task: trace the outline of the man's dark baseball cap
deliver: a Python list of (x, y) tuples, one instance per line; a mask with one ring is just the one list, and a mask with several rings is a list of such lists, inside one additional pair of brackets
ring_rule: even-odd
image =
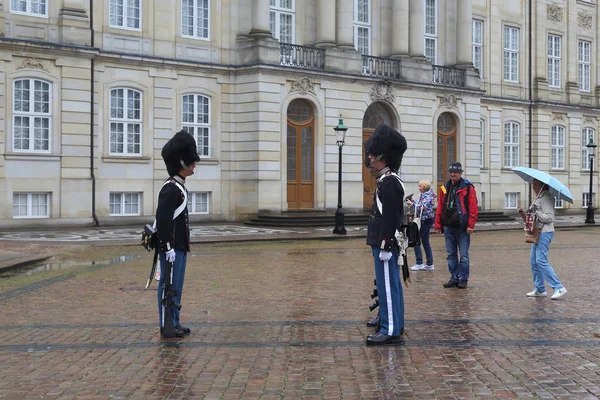
[(462, 166), (460, 162), (453, 162), (450, 166), (448, 171), (451, 172), (463, 172)]

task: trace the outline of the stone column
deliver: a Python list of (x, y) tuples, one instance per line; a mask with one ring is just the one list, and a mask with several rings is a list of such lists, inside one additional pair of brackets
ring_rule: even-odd
[(252, 27), (250, 33), (251, 36), (258, 37), (262, 37), (271, 36), (272, 34), (270, 30), (270, 0), (252, 0)]
[(316, 46), (321, 47), (334, 47), (336, 44), (336, 0), (318, 0), (318, 22), (317, 41)]
[(354, 5), (352, 0), (341, 0), (337, 2), (337, 14), (336, 23), (337, 45), (342, 49), (354, 49), (354, 42), (353, 38), (354, 32), (353, 24), (354, 14)]
[(409, 52), (411, 56), (424, 57), (424, 0), (409, 0), (410, 11), (409, 34)]
[(392, 7), (392, 41), (391, 39), (392, 46), (391, 53), (393, 57), (409, 56), (409, 0), (394, 0)]
[(457, 45), (457, 66), (473, 68), (472, 59), (472, 0), (457, 0), (457, 33), (456, 37)]

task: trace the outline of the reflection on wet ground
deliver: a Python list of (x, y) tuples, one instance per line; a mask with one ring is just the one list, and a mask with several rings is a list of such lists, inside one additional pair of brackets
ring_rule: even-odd
[(54, 263), (36, 263), (29, 265), (25, 265), (12, 269), (4, 271), (0, 273), (0, 278), (6, 278), (22, 276), (31, 276), (42, 272), (64, 270), (80, 267), (80, 268), (98, 265), (108, 266), (128, 261), (136, 257), (137, 256), (127, 255), (113, 258), (109, 260), (101, 261), (82, 262), (80, 261), (69, 261)]

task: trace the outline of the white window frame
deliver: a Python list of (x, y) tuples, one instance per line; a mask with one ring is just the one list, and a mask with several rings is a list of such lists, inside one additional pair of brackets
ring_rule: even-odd
[[(189, 214), (210, 214), (210, 208), (211, 192), (189, 192), (188, 201), (188, 210)], [(199, 201), (201, 205), (206, 205), (206, 210), (198, 210), (197, 207)]]
[[(436, 65), (437, 61), (437, 26), (438, 20), (437, 5), (437, 0), (423, 0), (424, 4), (424, 55), (427, 59), (432, 65)], [(430, 7), (433, 11), (434, 15), (434, 21), (433, 25), (428, 25), (427, 14), (428, 2), (432, 2), (434, 7)]]
[[(129, 5), (130, 1), (132, 3), (137, 0), (107, 0), (109, 10), (108, 11), (109, 27), (117, 29), (120, 29), (136, 31), (142, 31), (142, 8), (143, 0), (139, 0), (139, 5), (137, 8), (133, 8), (134, 15), (132, 16), (128, 15), (131, 13)], [(120, 16), (122, 19), (122, 24), (113, 23), (113, 16), (120, 17), (114, 13), (113, 15), (112, 6), (114, 3), (116, 7), (122, 7), (122, 12)], [(139, 27), (129, 26), (129, 18), (137, 19)], [(135, 14), (137, 10), (137, 16)]]
[[(13, 80), (13, 93), (12, 142), (13, 151), (17, 152), (38, 153), (50, 153), (52, 148), (52, 83), (44, 80), (32, 78), (23, 78)], [(47, 101), (36, 101), (36, 83), (42, 86), (47, 85), (47, 90), (41, 91), (47, 93)], [(27, 136), (19, 139), (28, 141), (28, 148), (23, 148), (22, 144), (17, 145), (17, 128), (23, 128), (27, 129)], [(19, 82), (22, 86), (27, 81), (29, 88), (25, 90), (20, 89), (20, 93), (29, 97), (28, 100), (22, 100), (17, 98), (18, 87)], [(44, 132), (48, 133), (41, 138), (42, 146), (36, 148), (36, 136)], [(43, 111), (36, 111), (36, 107), (41, 108), (47, 107), (47, 112)], [(22, 121), (27, 118), (29, 122), (25, 125), (18, 121)], [(47, 142), (47, 149), (42, 145)], [(21, 108), (27, 108), (26, 112)], [(38, 125), (36, 133), (36, 123)]]
[(582, 171), (589, 171), (591, 166), (589, 154), (589, 150), (587, 147), (588, 142), (589, 144), (590, 139), (594, 139), (594, 143), (596, 143), (595, 136), (595, 129), (590, 127), (584, 127), (582, 130), (582, 148), (581, 153), (582, 161), (581, 166), (582, 164)]
[[(270, 28), (273, 37), (283, 43), (286, 43), (295, 44), (295, 0), (270, 0)], [(283, 42), (281, 40), (282, 33), (281, 18), (283, 16), (291, 16), (291, 40)], [(291, 7), (286, 7), (284, 3), (291, 3)]]
[(564, 208), (564, 200), (561, 198), (555, 198), (555, 209), (560, 209)]
[[(46, 18), (48, 17), (48, 0), (10, 0), (10, 13), (30, 16)], [(32, 11), (33, 6), (34, 2), (39, 6), (44, 6), (44, 13), (41, 13)], [(25, 3), (25, 11), (17, 9), (17, 3)]]
[[(584, 192), (582, 192), (582, 208), (587, 208), (589, 203), (589, 188), (585, 189), (584, 188)], [(595, 194), (596, 193), (592, 192), (592, 198), (593, 203), (591, 204), (596, 204), (593, 200), (594, 200)]]
[(504, 26), (504, 35), (503, 39), (504, 53), (503, 61), (504, 71), (503, 70), (504, 81), (511, 82), (519, 82), (519, 45), (520, 29), (512, 26)]
[[(503, 164), (505, 168), (510, 168), (519, 166), (520, 160), (520, 123), (513, 121), (509, 121), (504, 124), (504, 162)], [(507, 133), (508, 135), (510, 140), (507, 140)], [(516, 158), (514, 157), (516, 152)]]
[(551, 170), (564, 170), (565, 168), (566, 137), (566, 128), (561, 125), (555, 125), (551, 127)]
[[(142, 147), (143, 129), (143, 99), (142, 92), (133, 88), (123, 87), (116, 87), (109, 90), (109, 154), (117, 156), (141, 156), (143, 151)], [(122, 125), (122, 151), (113, 150), (114, 139), (112, 134), (118, 134), (118, 131), (113, 132), (113, 124), (118, 125)], [(118, 105), (113, 104), (113, 92), (123, 90), (123, 100), (122, 117), (117, 116), (113, 113), (113, 109), (120, 110)], [(139, 107), (132, 109), (129, 106), (129, 98), (136, 94), (139, 96)], [(135, 113), (137, 109), (138, 118), (130, 117), (130, 112)], [(139, 151), (135, 151), (136, 143), (139, 147)], [(133, 151), (129, 151), (129, 146), (133, 146)], [(130, 133), (130, 128), (133, 128), (133, 132)], [(134, 132), (136, 127), (139, 132)], [(120, 143), (116, 141), (116, 147)]]
[[(51, 194), (44, 192), (13, 192), (13, 207), (12, 211), (13, 219), (43, 218), (50, 218), (50, 204)], [(15, 215), (15, 207), (20, 206), (15, 204), (17, 196), (23, 198), (21, 197), (25, 196), (25, 201), (26, 213), (24, 214)], [(46, 199), (45, 200), (45, 212), (42, 214), (34, 214), (34, 200), (42, 198)], [(37, 207), (43, 207), (44, 204), (38, 204)], [(18, 203), (22, 206), (24, 204)]]
[[(109, 216), (139, 216), (141, 211), (142, 193), (138, 192), (109, 192)], [(114, 212), (112, 209), (113, 205), (118, 203), (113, 200), (113, 196), (119, 196), (119, 202), (120, 212)], [(129, 197), (129, 204), (130, 208), (133, 204), (137, 204), (137, 208), (136, 212), (132, 212), (126, 213), (125, 210), (128, 205), (128, 195)], [(137, 197), (136, 202), (133, 202), (133, 196)]]
[(472, 19), (472, 59), (474, 67), (479, 71), (479, 76), (483, 77), (483, 20)]
[[(204, 40), (210, 40), (210, 23), (211, 13), (210, 0), (181, 0), (181, 37)], [(191, 3), (192, 13), (191, 17), (192, 21), (191, 27), (193, 31), (191, 35), (184, 31), (184, 2), (188, 2)], [(198, 29), (206, 30), (206, 34), (198, 34)], [(206, 2), (206, 9), (199, 3)], [(200, 21), (205, 21), (205, 25), (200, 26)], [(206, 11), (206, 18), (199, 16), (204, 14)]]
[[(196, 142), (198, 154), (201, 158), (207, 159), (212, 157), (212, 140), (211, 117), (211, 112), (212, 106), (210, 97), (202, 94), (194, 93), (188, 93), (181, 96), (181, 119), (182, 129), (193, 135)], [(193, 99), (193, 110), (186, 112), (190, 99)], [(191, 120), (188, 119), (191, 115)], [(203, 110), (204, 107), (208, 108)]]
[(578, 82), (579, 90), (583, 92), (591, 92), (591, 52), (592, 44), (590, 41), (580, 40), (578, 42)]
[(479, 142), (480, 154), (480, 168), (484, 168), (485, 166), (485, 121), (484, 119), (480, 119), (480, 138)]
[(520, 193), (518, 192), (505, 192), (504, 207), (506, 209), (516, 209), (519, 207), (519, 203)]
[[(363, 55), (371, 55), (371, 0), (354, 0), (353, 4), (354, 8), (353, 17), (353, 29), (354, 45), (355, 49)], [(360, 2), (367, 7), (366, 17), (366, 21), (362, 20), (359, 20), (359, 2)], [(364, 32), (366, 32), (366, 43), (364, 43)]]
[(548, 50), (547, 48), (548, 78), (548, 86), (555, 88), (561, 88), (561, 64), (562, 42), (562, 37), (558, 35), (550, 34), (549, 33), (547, 42)]

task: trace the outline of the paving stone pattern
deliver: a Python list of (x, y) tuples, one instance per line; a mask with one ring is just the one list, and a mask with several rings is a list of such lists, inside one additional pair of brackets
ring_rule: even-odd
[[(529, 264), (529, 245), (525, 245), (522, 231), (482, 232), (474, 235), (471, 248), (472, 276), (467, 290), (441, 288), (448, 276), (442, 235), (432, 235), (436, 270), (412, 272), (412, 284), (405, 290), (406, 332), (400, 345), (368, 348), (363, 340), (373, 330), (365, 326), (374, 276), (370, 252), (363, 239), (282, 242), (195, 244), (189, 257), (183, 301), (182, 320), (193, 330), (191, 335), (179, 340), (161, 340), (158, 335), (155, 282), (149, 290), (143, 291), (151, 256), (123, 257), (124, 262), (87, 264), (63, 270), (39, 272), (31, 277), (16, 275), (0, 279), (0, 299), (4, 308), (0, 316), (0, 399), (477, 399), (595, 399), (600, 397), (600, 293), (597, 289), (600, 241), (597, 228), (558, 231), (551, 246), (550, 260), (569, 292), (559, 301), (524, 296), (533, 288)], [(118, 254), (126, 256), (132, 247), (111, 247), (111, 258)]]

